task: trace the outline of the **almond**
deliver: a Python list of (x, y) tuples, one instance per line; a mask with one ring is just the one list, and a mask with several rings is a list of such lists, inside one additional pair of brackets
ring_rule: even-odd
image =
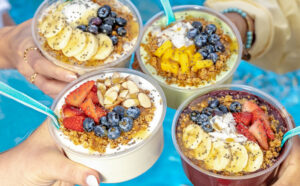
[(118, 96), (118, 92), (114, 91), (111, 91), (110, 94), (105, 94), (104, 99), (104, 104), (106, 105), (110, 105), (114, 103)]
[(97, 95), (99, 102), (101, 106), (104, 106), (104, 98), (101, 90), (99, 88), (97, 91)]
[(134, 106), (138, 106), (139, 105), (139, 101), (136, 99), (128, 99), (123, 102), (123, 106), (128, 108)]
[(106, 89), (106, 87), (103, 83), (97, 82), (97, 87), (102, 93), (103, 95), (105, 93)]
[(124, 99), (119, 97), (113, 104), (105, 105), (105, 108), (108, 109), (112, 109), (116, 106), (121, 104), (124, 100)]
[(138, 93), (139, 92), (139, 88), (137, 86), (133, 81), (129, 80), (128, 82), (127, 80), (127, 86), (130, 94)]
[(110, 87), (112, 84), (111, 79), (107, 78), (104, 82), (105, 86)]
[(126, 98), (129, 92), (128, 90), (122, 90), (120, 93), (119, 97), (124, 98)]
[(121, 82), (121, 78), (119, 73), (117, 72), (113, 73), (113, 74), (111, 79), (113, 80), (111, 80), (113, 84), (117, 84)]
[(122, 87), (125, 89), (128, 89), (127, 81), (126, 81), (122, 83)]
[(149, 97), (144, 93), (139, 93), (138, 95), (138, 99), (141, 106), (145, 108), (150, 108), (151, 106), (151, 101)]
[(115, 85), (107, 90), (105, 94), (105, 95), (109, 95), (112, 91), (116, 91), (118, 93), (120, 90), (121, 85), (120, 84), (116, 84), (118, 85)]

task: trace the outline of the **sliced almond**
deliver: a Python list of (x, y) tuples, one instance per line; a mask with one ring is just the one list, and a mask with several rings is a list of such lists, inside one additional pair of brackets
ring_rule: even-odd
[(111, 79), (109, 78), (104, 81), (105, 86), (110, 87), (112, 84)]
[(103, 93), (101, 94), (105, 93), (106, 89), (106, 88), (105, 84), (98, 82), (97, 83), (97, 88)]
[(129, 92), (128, 90), (122, 90), (119, 95), (119, 97), (124, 98), (126, 98)]
[(105, 105), (105, 108), (108, 109), (112, 109), (116, 106), (121, 104), (124, 100), (124, 99), (119, 97), (114, 103), (109, 105)]
[(128, 89), (127, 81), (126, 81), (122, 83), (122, 87), (125, 89)]
[(151, 106), (151, 101), (149, 97), (144, 93), (139, 93), (138, 95), (138, 99), (141, 106), (145, 108), (150, 108)]
[(121, 79), (120, 74), (116, 72), (114, 74), (113, 72), (112, 78), (112, 82), (113, 84), (117, 84), (120, 83)]
[(138, 94), (136, 93), (132, 94), (130, 94), (129, 93), (128, 98), (133, 99), (138, 99)]
[(111, 91), (110, 94), (105, 94), (104, 99), (104, 104), (106, 105), (110, 105), (114, 103), (118, 96), (118, 92), (114, 91)]
[(115, 92), (119, 93), (120, 89), (120, 86), (122, 85), (118, 84), (110, 88), (106, 91), (105, 96), (108, 95), (109, 96), (112, 92), (116, 91)]
[(136, 99), (128, 99), (123, 102), (123, 106), (128, 108), (134, 106), (138, 106), (139, 105), (139, 101)]
[(139, 88), (137, 86), (133, 81), (129, 80), (128, 82), (127, 80), (127, 86), (130, 94), (138, 93), (139, 92)]
[(99, 88), (97, 91), (97, 95), (99, 102), (101, 105), (102, 106), (104, 106), (104, 98), (101, 90)]

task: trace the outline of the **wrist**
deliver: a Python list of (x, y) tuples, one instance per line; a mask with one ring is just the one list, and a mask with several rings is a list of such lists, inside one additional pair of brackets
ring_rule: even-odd
[(243, 44), (245, 44), (247, 39), (247, 23), (245, 19), (237, 13), (233, 12), (229, 12), (231, 13), (225, 13), (224, 15), (232, 21), (235, 25), (240, 33)]

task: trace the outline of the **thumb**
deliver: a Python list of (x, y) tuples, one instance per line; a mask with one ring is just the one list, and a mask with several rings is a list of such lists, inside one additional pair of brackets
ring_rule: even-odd
[(61, 154), (57, 154), (57, 157), (53, 158), (56, 161), (50, 162), (47, 166), (46, 174), (50, 177), (51, 180), (59, 180), (65, 182), (81, 185), (88, 186), (99, 186), (100, 182), (100, 178), (98, 172), (92, 169), (78, 163), (72, 161), (67, 158)]

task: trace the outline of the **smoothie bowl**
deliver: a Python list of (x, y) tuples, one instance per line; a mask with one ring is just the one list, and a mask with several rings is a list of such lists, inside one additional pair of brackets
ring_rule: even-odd
[(32, 26), (34, 41), (45, 57), (56, 64), (62, 67), (81, 74), (94, 70), (111, 67), (128, 67), (131, 55), (136, 49), (141, 38), (142, 24), (141, 18), (139, 13), (135, 6), (128, 0), (74, 0), (70, 1), (56, 0), (46, 0), (41, 4), (34, 17)]
[(173, 121), (172, 132), (173, 142), (182, 159), (182, 164), (187, 176), (194, 185), (261, 185), (266, 182), (270, 182), (275, 177), (276, 171), (279, 166), (285, 159), (291, 150), (292, 142), (290, 141), (281, 149), (280, 147), (282, 138), (285, 132), (293, 128), (294, 125), (285, 108), (272, 97), (252, 87), (239, 85), (221, 85), (211, 89), (205, 93), (200, 93), (196, 94), (182, 104), (178, 110)]
[(161, 154), (163, 147), (163, 133), (162, 124), (166, 110), (166, 102), (163, 92), (156, 82), (149, 77), (141, 73), (127, 69), (109, 69), (98, 72), (88, 73), (66, 87), (53, 103), (52, 108), (58, 116), (61, 124), (60, 129), (56, 129), (49, 121), (49, 126), (50, 132), (54, 139), (63, 149), (68, 157), (72, 160), (92, 168), (98, 171), (102, 177), (102, 181), (106, 183), (113, 183), (125, 181), (133, 178), (143, 173), (153, 165)]
[(215, 86), (217, 84), (230, 83), (233, 74), (240, 62), (242, 49), (242, 43), (238, 32), (235, 26), (224, 16), (214, 11), (204, 7), (193, 5), (173, 7), (176, 22), (166, 26), (166, 18), (162, 11), (154, 16), (145, 26), (140, 47), (137, 50), (137, 56), (141, 69), (146, 73), (154, 77), (160, 84), (165, 92), (167, 98), (168, 106), (176, 108), (188, 97), (193, 93), (204, 90), (206, 88)]

